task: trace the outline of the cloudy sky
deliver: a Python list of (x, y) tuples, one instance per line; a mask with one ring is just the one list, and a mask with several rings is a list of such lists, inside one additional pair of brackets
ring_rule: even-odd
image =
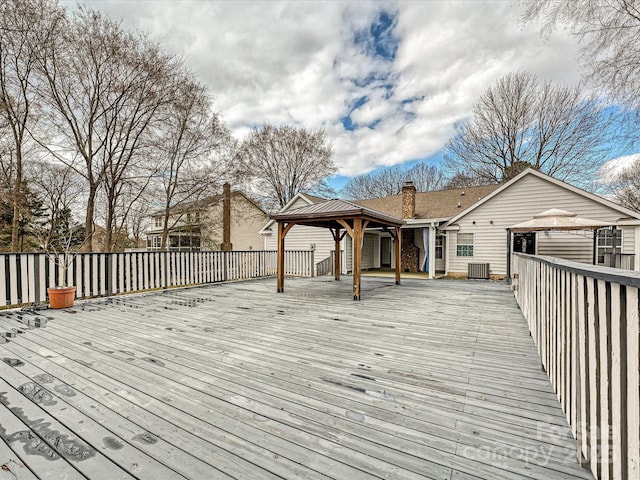
[(561, 30), (544, 43), (533, 26), (523, 27), (519, 22), (520, 8), (511, 1), (414, 1), (410, 2), (322, 1), (279, 2), (275, 1), (105, 0), (85, 0), (85, 4), (122, 20), (125, 27), (149, 32), (171, 50), (183, 55), (198, 77), (212, 89), (216, 107), (239, 139), (252, 127), (268, 122), (279, 124), (301, 124), (311, 128), (324, 127), (332, 141), (340, 174), (332, 183), (338, 188), (348, 177), (386, 166), (426, 160), (438, 163), (443, 146), (457, 123), (469, 118), (473, 105), (486, 88), (503, 75), (520, 69), (534, 72), (541, 78), (572, 85), (581, 79), (576, 59), (576, 41)]

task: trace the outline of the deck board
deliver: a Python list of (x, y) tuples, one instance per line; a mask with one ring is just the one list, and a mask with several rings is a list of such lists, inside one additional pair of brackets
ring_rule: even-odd
[[(28, 454), (20, 443), (6, 437), (0, 453), (25, 463), (39, 478), (61, 478), (58, 474), (69, 468), (81, 478), (115, 478), (114, 472), (139, 478), (336, 479), (519, 479), (593, 478), (575, 459), (575, 445), (560, 406), (544, 372), (524, 320), (507, 286), (493, 282), (405, 280), (400, 287), (383, 278), (363, 278), (363, 302), (352, 302), (348, 278), (339, 283), (325, 278), (287, 280), (285, 294), (275, 294), (275, 279), (239, 282), (81, 302), (71, 311), (42, 311), (49, 320), (42, 328), (27, 329), (0, 346), (0, 357), (19, 360), (0, 365), (2, 408), (32, 410), (96, 450), (91, 458), (46, 460)], [(19, 391), (28, 382), (52, 394), (56, 405), (38, 405)], [(16, 315), (3, 315), (0, 327), (11, 329), (17, 321)], [(62, 395), (70, 389), (77, 395)]]

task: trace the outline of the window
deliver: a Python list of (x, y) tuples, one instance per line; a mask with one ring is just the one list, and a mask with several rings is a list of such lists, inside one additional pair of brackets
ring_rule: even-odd
[(445, 237), (441, 235), (437, 235), (435, 239), (435, 258), (438, 259), (443, 259), (444, 257), (443, 253), (444, 251), (444, 239)]
[(163, 219), (161, 216), (157, 216), (155, 217), (154, 218), (154, 227), (157, 228), (163, 228)]
[[(597, 264), (605, 264), (605, 254), (617, 253), (621, 253), (622, 241), (622, 230), (612, 230), (608, 228), (597, 230)], [(615, 246), (615, 252), (613, 251)]]
[(197, 212), (193, 213), (187, 213), (186, 218), (186, 223), (191, 224), (195, 224), (200, 222), (200, 212)]
[(474, 253), (474, 233), (457, 233), (456, 257), (473, 257)]
[(161, 246), (161, 236), (155, 235), (157, 236), (152, 236), (147, 238), (147, 248), (150, 249), (159, 249)]

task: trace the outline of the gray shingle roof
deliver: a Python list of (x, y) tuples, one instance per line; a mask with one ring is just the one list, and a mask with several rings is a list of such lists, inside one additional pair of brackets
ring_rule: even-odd
[[(497, 189), (501, 185), (490, 185), (428, 192), (417, 192), (415, 197), (416, 205), (416, 218), (423, 219), (450, 218), (463, 211), (479, 200)], [(402, 194), (392, 196), (354, 201), (359, 204), (379, 211), (398, 218), (402, 218)]]

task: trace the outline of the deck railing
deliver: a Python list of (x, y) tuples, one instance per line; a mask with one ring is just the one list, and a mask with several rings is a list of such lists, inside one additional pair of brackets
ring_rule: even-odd
[(637, 272), (624, 272), (612, 268), (587, 265), (554, 258), (514, 254), (512, 264), (512, 287), (538, 349), (543, 367), (547, 373), (560, 401), (577, 441), (577, 448), (595, 476), (602, 479), (640, 479), (640, 355), (639, 298), (640, 276)]
[[(76, 286), (76, 295), (78, 299), (123, 293), (217, 282), (275, 276), (277, 271), (277, 251), (208, 251), (204, 252), (138, 252), (116, 253), (77, 253), (66, 273), (67, 284)], [(61, 284), (62, 268), (45, 254), (21, 253), (17, 254), (0, 254), (0, 308), (47, 301), (47, 288)], [(314, 264), (313, 251), (285, 251), (285, 274), (295, 276), (313, 276)]]
[(316, 264), (316, 276), (322, 276), (326, 275), (333, 274), (334, 264), (334, 259), (333, 255), (329, 255), (331, 256), (325, 258)]

